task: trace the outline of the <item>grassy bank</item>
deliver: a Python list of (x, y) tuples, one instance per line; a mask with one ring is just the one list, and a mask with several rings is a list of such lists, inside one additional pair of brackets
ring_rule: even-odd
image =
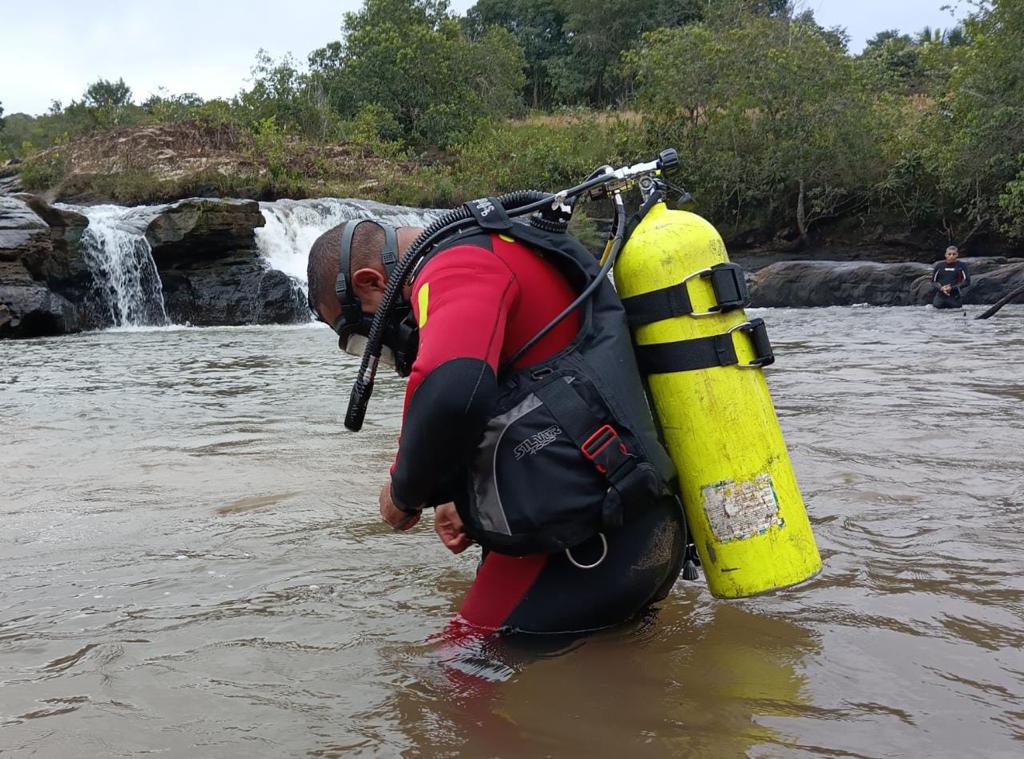
[(643, 151), (636, 141), (637, 117), (583, 112), (554, 116), (546, 114), (481, 126), (460, 146), (415, 158), (380, 140), (336, 144), (318, 143), (273, 131), (228, 130), (199, 122), (116, 129), (58, 145), (30, 156), (17, 166), (24, 189), (65, 201), (142, 204), (195, 195), (267, 199), (333, 196), (366, 198), (388, 203), (427, 207), (451, 206), (475, 197), (524, 188), (555, 189), (575, 182), (601, 164), (634, 158)]

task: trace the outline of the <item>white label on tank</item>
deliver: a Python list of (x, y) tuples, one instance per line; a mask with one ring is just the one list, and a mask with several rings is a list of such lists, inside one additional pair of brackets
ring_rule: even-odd
[(773, 526), (782, 526), (784, 521), (779, 518), (779, 507), (770, 474), (764, 473), (751, 480), (738, 482), (731, 480), (722, 481), (705, 486), (702, 490), (703, 506), (715, 538), (721, 543), (749, 538), (765, 532)]

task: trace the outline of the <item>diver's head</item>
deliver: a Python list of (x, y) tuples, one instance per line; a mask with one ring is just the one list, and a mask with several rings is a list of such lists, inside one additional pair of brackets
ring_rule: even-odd
[[(319, 320), (329, 324), (339, 336), (339, 347), (351, 354), (361, 356), (372, 319), (383, 298), (387, 283), (402, 254), (423, 230), (416, 227), (395, 228), (385, 223), (372, 220), (354, 220), (328, 230), (315, 241), (310, 251), (307, 270), (310, 307)], [(397, 351), (406, 347), (394, 345), (389, 347)]]
[[(345, 311), (357, 305), (360, 313), (373, 317), (380, 303), (388, 280), (389, 270), (423, 229), (416, 227), (395, 228), (370, 220), (356, 220), (338, 225), (321, 235), (313, 244), (309, 254), (307, 271), (310, 307), (318, 319), (334, 327)], [(394, 257), (391, 261), (384, 261), (386, 247), (390, 244), (391, 250), (386, 253)], [(342, 263), (347, 260), (347, 271), (342, 272)]]
[(959, 253), (957, 246), (951, 245), (946, 249), (944, 256), (947, 263), (952, 263), (956, 261), (958, 257)]

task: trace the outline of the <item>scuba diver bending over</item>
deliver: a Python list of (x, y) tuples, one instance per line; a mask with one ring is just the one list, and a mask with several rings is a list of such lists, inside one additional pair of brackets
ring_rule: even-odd
[[(400, 374), (408, 376), (399, 451), (379, 500), (381, 518), (398, 531), (412, 528), (425, 508), (434, 508), (434, 529), (447, 549), (458, 554), (475, 542), (483, 546), (483, 558), (460, 611), (461, 622), (476, 630), (533, 633), (585, 632), (628, 621), (668, 594), (681, 569), (687, 542), (680, 504), (668, 485), (675, 472), (657, 437), (644, 395), (621, 305), (591, 254), (562, 231), (514, 221), (505, 216), (500, 205), (477, 201), (478, 224), (440, 241), (428, 251), (402, 292), (405, 310), (385, 327), (384, 342)], [(422, 231), (364, 220), (347, 222), (324, 233), (311, 247), (308, 266), (310, 308), (338, 333), (341, 348), (361, 356), (371, 322), (402, 254)], [(597, 290), (565, 318), (551, 325), (589, 283)]]
[(970, 285), (970, 277), (969, 272), (965, 264), (958, 260), (959, 252), (957, 246), (950, 246), (945, 250), (944, 259), (934, 265), (932, 280), (932, 286), (935, 292), (932, 304), (935, 309), (962, 309), (962, 290)]

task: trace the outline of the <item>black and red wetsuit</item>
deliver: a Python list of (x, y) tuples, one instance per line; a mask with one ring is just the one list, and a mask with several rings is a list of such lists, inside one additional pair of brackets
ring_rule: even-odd
[[(448, 479), (462, 472), (480, 438), (498, 394), (497, 369), (573, 300), (576, 294), (553, 266), (521, 243), (499, 235), (482, 234), (465, 240), (431, 259), (416, 277), (412, 289), (413, 310), (420, 326), (419, 350), (407, 387), (399, 453), (391, 473), (394, 500), (408, 509), (450, 501), (461, 485)], [(548, 633), (592, 630), (626, 621), (667, 593), (679, 573), (683, 555), (683, 532), (677, 509), (668, 504), (654, 504), (627, 516), (624, 526), (608, 536), (608, 556), (597, 568), (586, 570), (573, 566), (564, 553), (519, 557), (487, 552), (461, 609), (461, 617), (472, 626), (490, 630)], [(579, 316), (574, 314), (564, 320), (514, 364), (519, 367), (542, 361), (569, 345), (579, 329)], [(573, 550), (577, 562), (587, 565), (601, 556), (600, 540), (596, 539)]]
[[(935, 264), (933, 268), (932, 285), (935, 292), (933, 300), (933, 307), (940, 309), (958, 309), (962, 307), (962, 289), (969, 287), (971, 283), (969, 271), (964, 263), (958, 259), (952, 262), (942, 261)], [(942, 287), (949, 285), (952, 289), (948, 295), (942, 291)]]

